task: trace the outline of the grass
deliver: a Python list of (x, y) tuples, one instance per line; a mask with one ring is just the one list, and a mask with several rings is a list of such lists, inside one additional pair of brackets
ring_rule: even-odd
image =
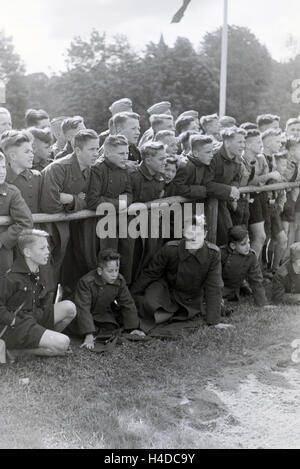
[[(234, 389), (249, 372), (259, 373), (266, 365), (277, 368), (290, 360), (292, 340), (300, 337), (300, 320), (297, 314), (297, 308), (276, 308), (263, 312), (244, 302), (229, 319), (235, 329), (219, 330), (205, 326), (195, 332), (184, 332), (181, 338), (174, 341), (155, 340), (145, 343), (122, 343), (111, 354), (98, 355), (79, 349), (77, 341), (73, 346), (74, 354), (60, 358), (40, 358), (20, 360), (12, 365), (2, 365), (0, 369), (0, 395), (1, 403), (0, 426), (0, 448), (102, 448), (111, 449), (162, 448), (204, 448), (217, 446), (213, 432), (216, 418), (226, 411), (220, 402), (216, 402), (205, 394), (208, 383), (217, 383), (222, 377), (222, 383)], [(29, 384), (22, 384), (21, 378), (29, 378)], [(229, 370), (236, 370), (225, 382)], [(186, 405), (187, 401), (195, 405)]]

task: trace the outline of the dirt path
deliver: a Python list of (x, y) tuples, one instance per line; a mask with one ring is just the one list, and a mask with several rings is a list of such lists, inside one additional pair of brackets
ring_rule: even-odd
[(300, 339), (300, 317), (296, 317), (292, 328), (290, 323), (287, 328), (285, 342), (272, 344), (263, 350), (245, 352), (243, 356), (231, 362), (224, 370), (224, 374), (208, 382), (204, 392), (193, 392), (191, 397), (184, 397), (181, 403), (185, 408), (187, 415), (194, 416), (201, 433), (201, 440), (210, 442), (210, 446), (216, 448), (260, 448), (264, 449), (273, 448), (300, 449), (300, 364), (293, 363), (291, 357), (294, 350), (291, 345), (297, 330)]

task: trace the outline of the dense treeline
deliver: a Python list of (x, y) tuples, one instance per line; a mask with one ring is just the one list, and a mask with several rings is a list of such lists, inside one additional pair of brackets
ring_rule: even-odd
[[(52, 117), (59, 115), (83, 115), (87, 125), (99, 131), (107, 128), (107, 122), (110, 115), (107, 107), (116, 99), (126, 96), (133, 100), (135, 111), (141, 114), (142, 129), (147, 126), (147, 117), (144, 111), (154, 102), (165, 100), (171, 101), (175, 115), (187, 109), (193, 108), (199, 110), (201, 115), (218, 111), (221, 29), (211, 33), (207, 33), (197, 51), (188, 39), (179, 37), (173, 47), (167, 46), (162, 37), (157, 44), (150, 42), (140, 54), (133, 50), (126, 37), (119, 36), (111, 40), (97, 31), (92, 32), (88, 42), (77, 37), (72, 41), (66, 55), (67, 71), (50, 77), (43, 73), (38, 73), (27, 75), (21, 59), (14, 51), (12, 39), (0, 32), (0, 76), (7, 81), (7, 106), (13, 114), (15, 128), (24, 126), (24, 112), (29, 107), (46, 109)], [(227, 113), (236, 117), (238, 121), (253, 120), (260, 113), (268, 112), (281, 115), (283, 121), (292, 116), (297, 116), (300, 111), (300, 106), (292, 103), (292, 81), (300, 76), (300, 54), (285, 64), (274, 61), (268, 51), (247, 28), (231, 26), (229, 30), (229, 47)]]

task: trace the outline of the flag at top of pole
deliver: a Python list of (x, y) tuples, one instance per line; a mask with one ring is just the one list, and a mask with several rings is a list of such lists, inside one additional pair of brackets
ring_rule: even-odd
[[(219, 106), (219, 116), (222, 117), (226, 114), (226, 102), (227, 80), (227, 68), (228, 46), (228, 0), (224, 0), (224, 15), (222, 32), (221, 55), (220, 85)], [(183, 17), (186, 10), (191, 0), (183, 0), (183, 3), (180, 9), (176, 12), (171, 21), (171, 23), (179, 23)]]
[(171, 23), (179, 23), (183, 17), (186, 10), (191, 0), (183, 0), (183, 4), (181, 8), (176, 12), (171, 21)]

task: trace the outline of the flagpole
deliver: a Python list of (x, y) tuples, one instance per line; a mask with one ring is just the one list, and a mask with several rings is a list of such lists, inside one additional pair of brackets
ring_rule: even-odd
[(219, 116), (222, 117), (226, 114), (226, 102), (227, 80), (227, 69), (228, 47), (228, 0), (224, 0), (224, 16), (222, 34), (221, 60), (220, 83), (219, 107)]

